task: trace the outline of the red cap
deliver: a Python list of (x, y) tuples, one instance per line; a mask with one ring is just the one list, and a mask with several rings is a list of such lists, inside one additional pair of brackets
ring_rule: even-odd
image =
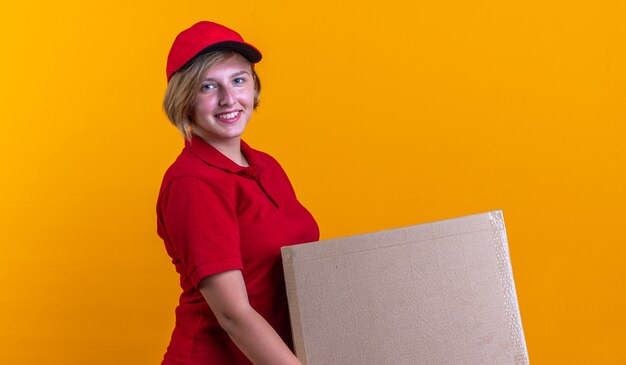
[(253, 63), (259, 62), (262, 57), (260, 51), (250, 44), (246, 43), (238, 33), (230, 29), (219, 24), (207, 21), (201, 21), (178, 34), (170, 50), (167, 61), (166, 73), (168, 82), (172, 75), (179, 70), (194, 58), (199, 55), (207, 52), (219, 50), (232, 50), (237, 52)]

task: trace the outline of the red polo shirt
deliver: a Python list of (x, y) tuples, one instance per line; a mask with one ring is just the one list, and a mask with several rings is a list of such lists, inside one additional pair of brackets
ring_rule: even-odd
[(157, 203), (158, 232), (180, 276), (180, 284), (183, 291), (176, 312), (176, 326), (162, 364), (251, 364), (223, 331), (197, 287), (201, 279), (212, 274), (235, 269), (242, 270), (250, 303), (275, 329), (287, 344), (292, 345), (279, 247), (319, 240), (319, 230), (314, 218), (298, 201), (285, 172), (271, 156), (253, 149), (242, 141), (241, 148), (251, 167), (240, 167), (200, 138), (194, 136), (165, 174)]

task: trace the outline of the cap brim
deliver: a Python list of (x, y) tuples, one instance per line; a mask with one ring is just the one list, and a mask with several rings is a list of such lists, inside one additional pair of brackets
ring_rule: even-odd
[(198, 53), (194, 58), (194, 59), (200, 55), (210, 52), (214, 51), (227, 50), (231, 50), (237, 52), (243, 56), (252, 63), (258, 63), (262, 58), (262, 54), (253, 46), (247, 43), (238, 42), (234, 41), (225, 41), (210, 45)]

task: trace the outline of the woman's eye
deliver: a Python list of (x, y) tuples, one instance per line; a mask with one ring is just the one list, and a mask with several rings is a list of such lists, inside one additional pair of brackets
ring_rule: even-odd
[(201, 90), (203, 91), (207, 91), (211, 90), (215, 88), (215, 85), (211, 84), (204, 84), (201, 86)]
[(244, 78), (238, 77), (240, 78), (235, 78), (234, 81), (235, 84), (241, 84), (245, 82), (245, 78)]

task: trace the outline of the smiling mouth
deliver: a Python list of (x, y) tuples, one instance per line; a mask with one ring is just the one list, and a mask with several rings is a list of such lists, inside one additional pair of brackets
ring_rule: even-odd
[(232, 112), (221, 114), (216, 115), (216, 118), (223, 121), (229, 121), (237, 118), (241, 112), (239, 111), (236, 111)]

